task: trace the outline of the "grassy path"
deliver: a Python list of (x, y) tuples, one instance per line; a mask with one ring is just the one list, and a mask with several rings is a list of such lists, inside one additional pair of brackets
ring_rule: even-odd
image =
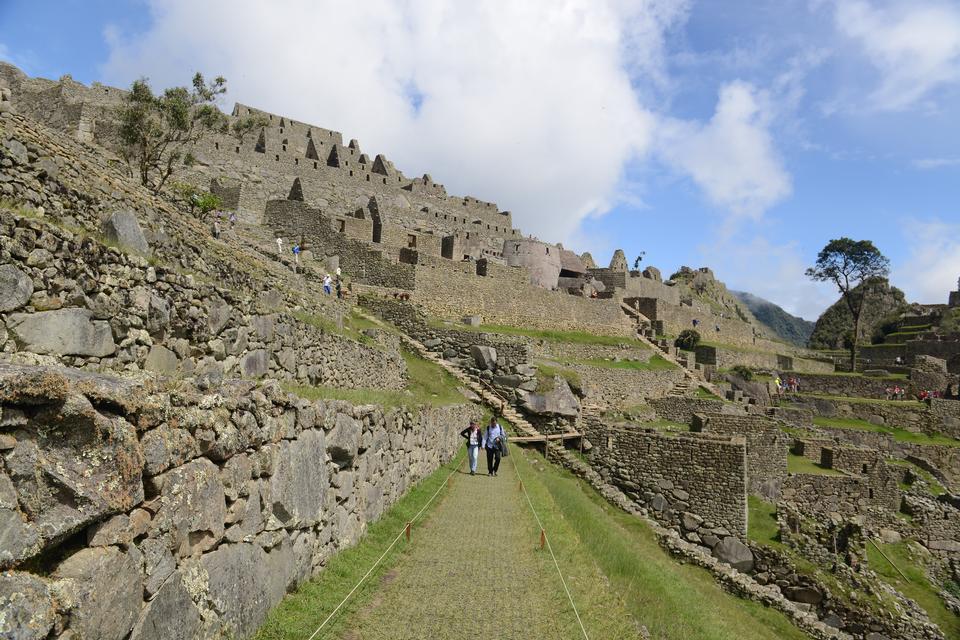
[[(416, 530), (413, 548), (381, 581), (381, 588), (368, 605), (345, 624), (344, 640), (383, 640), (479, 637), (506, 639), (534, 638), (566, 640), (582, 636), (551, 559), (538, 545), (539, 531), (516, 479), (511, 457), (504, 460), (498, 478), (480, 474), (471, 478), (464, 469), (455, 478), (448, 494), (424, 526)], [(619, 622), (630, 626), (621, 610)], [(593, 572), (599, 588), (603, 586), (599, 575)]]

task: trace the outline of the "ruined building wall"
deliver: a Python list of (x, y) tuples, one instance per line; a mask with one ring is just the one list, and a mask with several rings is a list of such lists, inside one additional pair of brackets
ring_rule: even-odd
[(476, 264), (471, 262), (450, 262), (442, 267), (417, 267), (415, 300), (432, 316), (459, 321), (464, 315), (480, 315), (485, 323), (527, 327), (537, 329), (572, 330), (612, 335), (632, 335), (633, 327), (615, 301), (582, 298), (545, 290), (529, 283), (529, 276), (524, 269), (488, 263), (488, 276), (476, 276)]
[(133, 382), (70, 370), (0, 366), (0, 405), (3, 413), (0, 517), (7, 533), (0, 541), (0, 592), (21, 594), (5, 604), (4, 614), (15, 620), (30, 620), (31, 637), (148, 640), (163, 637), (250, 637), (285, 594), (321, 570), (329, 556), (355, 543), (367, 528), (412, 485), (451, 458), (460, 447), (459, 426), (482, 416), (474, 405), (384, 411), (374, 406), (355, 407), (341, 401), (309, 402), (281, 392), (277, 383), (232, 382), (205, 394), (185, 384), (171, 392), (148, 382)]
[(714, 414), (695, 414), (691, 426), (691, 431), (731, 436), (740, 436), (746, 438), (747, 472), (749, 492), (774, 500), (779, 494), (780, 488), (787, 473), (787, 455), (791, 439), (776, 423), (762, 416), (750, 415), (729, 415), (713, 413)]
[(747, 514), (747, 469), (746, 446), (743, 440), (692, 436), (670, 436), (650, 431), (644, 431), (635, 425), (615, 425), (606, 423), (594, 416), (585, 416), (582, 427), (593, 446), (590, 456), (591, 465), (632, 499), (651, 510), (651, 514), (673, 526), (679, 522), (684, 512), (692, 512), (716, 528), (722, 527), (731, 534), (742, 538), (746, 536)]

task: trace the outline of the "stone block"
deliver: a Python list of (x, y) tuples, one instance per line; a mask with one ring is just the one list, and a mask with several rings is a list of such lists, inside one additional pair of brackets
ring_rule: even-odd
[(32, 279), (26, 274), (15, 266), (7, 264), (0, 266), (0, 312), (4, 313), (18, 309), (29, 301), (34, 291)]
[(95, 321), (91, 310), (79, 308), (68, 308), (31, 314), (11, 314), (7, 320), (7, 326), (25, 349), (35, 353), (100, 357), (112, 355), (117, 350), (108, 321)]
[(307, 528), (319, 522), (329, 482), (326, 464), (326, 449), (323, 431), (309, 430), (302, 433), (298, 439), (291, 441), (285, 440), (280, 443), (275, 452), (274, 473), (270, 479), (269, 510), (286, 528)]
[(462, 321), (464, 325), (475, 327), (479, 327), (482, 323), (482, 318), (479, 316), (473, 315), (475, 316), (467, 316), (463, 317)]
[(179, 571), (171, 575), (159, 590), (151, 601), (143, 608), (130, 636), (130, 640), (181, 639), (187, 640), (197, 637), (201, 627), (201, 618), (200, 613), (183, 583), (182, 577)]
[(246, 378), (261, 378), (269, 372), (270, 357), (268, 352), (263, 349), (260, 349), (249, 352), (240, 359), (240, 364), (242, 375)]
[(47, 583), (32, 574), (15, 572), (0, 573), (0, 630), (0, 638), (22, 640), (45, 640), (58, 619)]
[(112, 212), (102, 224), (102, 232), (108, 240), (115, 243), (125, 250), (146, 254), (150, 254), (150, 249), (135, 213), (128, 210)]
[(153, 530), (171, 535), (179, 555), (184, 556), (196, 552), (204, 552), (214, 547), (223, 536), (226, 508), (223, 488), (218, 468), (206, 458), (199, 458), (159, 476), (159, 483), (162, 487), (160, 498), (161, 506), (154, 517), (152, 524)]
[(132, 556), (114, 547), (100, 547), (83, 549), (69, 557), (57, 567), (54, 576), (59, 582), (58, 590), (68, 595), (71, 606), (69, 628), (83, 638), (97, 638), (101, 640), (123, 640), (130, 633), (142, 606), (142, 587), (140, 570)]
[(495, 370), (497, 362), (497, 351), (493, 347), (480, 345), (471, 345), (470, 350), (471, 354), (478, 369), (491, 371)]
[(713, 556), (742, 572), (748, 572), (753, 568), (754, 562), (754, 558), (752, 553), (749, 548), (738, 539), (732, 536), (726, 536), (712, 549)]
[(174, 352), (160, 345), (155, 344), (151, 347), (143, 366), (145, 370), (165, 375), (171, 375), (175, 373), (179, 365), (179, 360)]

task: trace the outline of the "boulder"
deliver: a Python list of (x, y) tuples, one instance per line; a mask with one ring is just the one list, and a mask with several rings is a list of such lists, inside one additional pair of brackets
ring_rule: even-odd
[(478, 369), (494, 371), (497, 363), (497, 351), (492, 347), (480, 345), (471, 345), (470, 350), (471, 354)]
[(327, 451), (336, 465), (341, 468), (351, 467), (358, 452), (362, 433), (362, 424), (345, 414), (337, 414), (334, 427), (329, 433), (326, 440)]
[(791, 587), (786, 587), (783, 591), (785, 597), (789, 600), (806, 604), (816, 605), (823, 601), (823, 594), (817, 588), (810, 586), (793, 586)]
[(278, 549), (269, 554), (254, 544), (242, 543), (222, 546), (203, 556), (200, 562), (207, 576), (208, 586), (208, 596), (226, 629), (226, 637), (251, 637), (265, 618), (269, 610), (281, 600), (286, 590), (286, 576), (276, 569), (282, 568), (282, 550)]
[(145, 538), (138, 546), (142, 555), (145, 578), (144, 587), (146, 594), (150, 597), (157, 593), (176, 567), (176, 561), (167, 545), (167, 538)]
[(20, 308), (30, 300), (34, 290), (32, 280), (28, 275), (13, 265), (7, 264), (0, 266), (0, 312), (8, 312)]
[(172, 351), (160, 345), (154, 344), (151, 348), (147, 356), (143, 366), (145, 370), (164, 375), (171, 375), (175, 373), (179, 365), (179, 360), (176, 354)]
[(511, 374), (509, 375), (498, 375), (493, 377), (494, 384), (511, 388), (517, 388), (526, 381), (522, 376), (515, 374)]
[(102, 232), (108, 240), (115, 243), (125, 250), (149, 255), (150, 249), (135, 213), (129, 210), (112, 212), (102, 223)]
[(163, 638), (188, 640), (197, 637), (201, 624), (200, 613), (183, 583), (182, 577), (179, 571), (170, 576), (153, 598), (142, 611), (129, 640), (151, 640)]
[(91, 310), (80, 308), (68, 308), (29, 314), (13, 314), (8, 317), (7, 323), (8, 327), (25, 350), (41, 354), (50, 354), (101, 357), (112, 355), (116, 349), (109, 323), (105, 321), (95, 321)]
[(46, 638), (57, 620), (51, 595), (46, 583), (32, 574), (16, 572), (0, 573), (0, 630), (0, 637), (21, 640), (42, 640)]
[(326, 450), (323, 432), (311, 429), (301, 433), (299, 439), (282, 441), (274, 452), (274, 472), (270, 479), (269, 510), (286, 528), (308, 528), (319, 522), (329, 482), (326, 465)]
[(224, 492), (218, 468), (207, 458), (199, 458), (159, 476), (157, 484), (161, 486), (160, 507), (152, 521), (153, 529), (172, 536), (175, 550), (182, 556), (195, 552), (204, 552), (214, 547), (223, 536), (226, 511)]
[[(83, 395), (69, 395), (64, 401), (37, 407), (30, 422), (18, 432), (16, 446), (5, 455), (8, 477), (0, 474), (0, 542), (0, 569), (39, 553), (43, 548), (111, 515), (127, 511), (143, 500), (142, 468), (143, 458), (134, 427), (121, 418), (109, 418), (96, 411)], [(15, 492), (16, 500), (3, 496)]]
[(726, 536), (712, 549), (713, 556), (742, 572), (748, 572), (753, 568), (754, 562), (754, 558), (752, 553), (748, 547), (735, 537), (731, 536)]
[(101, 640), (123, 640), (133, 627), (142, 606), (142, 584), (140, 571), (134, 558), (114, 547), (84, 548), (61, 563), (54, 573), (54, 577), (60, 581), (58, 588), (62, 593), (67, 594), (71, 607), (69, 628), (82, 638), (97, 638)]
[(524, 408), (531, 413), (542, 415), (551, 415), (569, 417), (575, 417), (579, 416), (580, 404), (578, 398), (574, 395), (565, 379), (559, 376), (554, 376), (554, 389), (542, 394), (528, 394), (523, 402)]
[(240, 364), (242, 375), (247, 378), (258, 378), (262, 377), (268, 373), (270, 360), (269, 353), (263, 349), (260, 349), (249, 352), (240, 359)]

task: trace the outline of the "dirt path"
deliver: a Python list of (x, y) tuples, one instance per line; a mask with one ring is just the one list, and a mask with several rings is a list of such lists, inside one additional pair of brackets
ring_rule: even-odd
[(498, 477), (488, 477), (483, 471), (485, 461), (481, 460), (479, 475), (471, 477), (463, 470), (452, 477), (450, 490), (425, 524), (413, 531), (416, 540), (411, 551), (382, 581), (380, 590), (368, 606), (350, 620), (342, 640), (404, 640), (476, 638), (566, 640), (582, 637), (550, 556), (538, 548), (539, 531), (518, 484), (511, 458), (504, 459)]

